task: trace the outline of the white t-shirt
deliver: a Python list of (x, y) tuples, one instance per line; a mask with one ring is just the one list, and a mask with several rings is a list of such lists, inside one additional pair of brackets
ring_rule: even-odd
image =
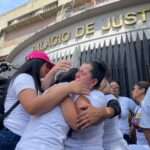
[(134, 144), (130, 144), (129, 146), (130, 150), (150, 150), (150, 147), (147, 145), (140, 145)]
[[(65, 150), (103, 150), (103, 142), (104, 126), (104, 122), (102, 123), (96, 124), (83, 130), (76, 131), (72, 131), (68, 138), (67, 139), (65, 143)], [(97, 107), (101, 107), (106, 106), (107, 101), (103, 93), (99, 91), (95, 90), (91, 92), (89, 96), (87, 96), (88, 100), (90, 101), (93, 106)]]
[(57, 106), (51, 111), (47, 113), (40, 116), (34, 117), (32, 117), (21, 139), (17, 145), (16, 148), (16, 150), (49, 150), (47, 149), (54, 150), (63, 150), (64, 148), (64, 141), (66, 138), (67, 134), (69, 130), (69, 126), (68, 125), (64, 119), (63, 115), (59, 106)]
[(144, 128), (150, 128), (150, 88), (149, 88), (144, 98), (144, 100), (142, 104), (142, 113), (140, 122), (140, 126)]
[(118, 99), (119, 102), (121, 107), (121, 117), (119, 119), (119, 127), (121, 130), (123, 134), (129, 134), (129, 126), (128, 119), (130, 111), (133, 112), (134, 112), (137, 105), (136, 104), (133, 100), (127, 97), (121, 97), (121, 95)]
[[(105, 150), (128, 150), (128, 146), (127, 144), (124, 140), (121, 132), (119, 128), (118, 127), (118, 116), (115, 117), (111, 119), (106, 119), (104, 122), (104, 135), (103, 139), (104, 141), (103, 145)], [(107, 102), (108, 102), (113, 99), (114, 100), (116, 99), (117, 101), (117, 98), (111, 94), (107, 95), (105, 95), (107, 100)]]
[[(18, 96), (21, 91), (25, 89), (31, 89), (36, 90), (35, 87), (34, 81), (31, 75), (23, 73), (19, 75), (18, 75), (10, 85), (8, 89), (8, 93), (7, 94), (5, 104), (5, 113), (17, 100), (18, 102)], [(30, 115), (25, 111), (21, 104), (19, 104), (10, 114), (4, 121), (4, 126), (16, 134), (21, 136), (26, 127), (28, 122), (29, 122)]]
[[(138, 129), (136, 129), (136, 130), (137, 144), (140, 145), (148, 145), (148, 143), (145, 137), (142, 129), (140, 128)], [(142, 109), (141, 108), (143, 103), (142, 102), (140, 107), (140, 105), (136, 107), (135, 112), (135, 119), (139, 122), (141, 118), (142, 114)]]
[[(47, 149), (56, 150), (63, 150), (64, 148), (64, 141), (67, 137), (68, 132), (70, 128), (66, 121), (65, 120), (62, 112), (60, 106), (57, 106), (50, 111), (50, 112), (43, 114), (39, 116), (32, 116), (30, 120), (25, 131), (16, 147), (16, 150), (37, 150), (35, 149), (42, 150), (49, 150)], [(73, 95), (70, 94), (70, 95), (73, 99)], [(59, 83), (62, 84), (68, 84), (66, 83)], [(46, 90), (45, 93), (47, 92)]]

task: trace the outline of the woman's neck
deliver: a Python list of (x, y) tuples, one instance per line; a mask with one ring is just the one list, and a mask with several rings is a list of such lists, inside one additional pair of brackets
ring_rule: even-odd
[(138, 97), (137, 100), (141, 103), (143, 100), (145, 95), (142, 95)]

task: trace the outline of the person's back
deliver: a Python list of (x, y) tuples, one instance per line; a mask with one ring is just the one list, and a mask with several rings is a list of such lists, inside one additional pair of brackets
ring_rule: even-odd
[[(119, 130), (117, 123), (118, 125), (118, 116), (115, 117), (111, 119), (106, 119), (104, 122), (104, 130), (103, 145), (105, 150), (118, 150), (116, 149), (123, 150), (128, 150), (128, 148), (127, 144), (124, 140), (121, 132), (120, 129)], [(109, 95), (105, 95), (107, 100), (107, 102), (108, 102), (113, 99), (114, 100), (117, 98), (111, 94), (107, 94)]]
[[(98, 123), (94, 125), (83, 130), (73, 131), (71, 133), (65, 143), (65, 149), (68, 150), (88, 150), (103, 150), (103, 145), (104, 123), (102, 122), (103, 123)], [(106, 102), (104, 94), (96, 90), (93, 90), (90, 94), (89, 96), (86, 96), (87, 98), (93, 106), (97, 107), (101, 107), (106, 106)]]
[(32, 117), (23, 136), (18, 144), (16, 148), (16, 150), (36, 150), (34, 149), (43, 150), (49, 150), (47, 149), (56, 150), (60, 150), (64, 149), (63, 143), (66, 138), (67, 134), (69, 130), (69, 126), (68, 125), (64, 119), (63, 115), (59, 106), (56, 106), (52, 111), (37, 117)]

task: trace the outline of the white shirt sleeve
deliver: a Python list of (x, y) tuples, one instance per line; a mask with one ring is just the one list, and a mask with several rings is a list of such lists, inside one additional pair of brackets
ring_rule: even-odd
[(109, 94), (105, 95), (105, 96), (107, 100), (107, 104), (110, 100), (117, 100), (117, 99), (114, 95), (110, 94)]
[(14, 79), (13, 85), (17, 96), (22, 90), (27, 89), (31, 89), (36, 90), (34, 81), (31, 75), (29, 75), (24, 73), (19, 75)]
[(137, 105), (132, 99), (128, 98), (128, 107), (131, 112), (134, 113), (137, 106)]
[(106, 106), (107, 102), (107, 100), (104, 94), (101, 92), (97, 90), (93, 90), (93, 92), (92, 90), (88, 96), (86, 96), (91, 103), (94, 107), (102, 107)]

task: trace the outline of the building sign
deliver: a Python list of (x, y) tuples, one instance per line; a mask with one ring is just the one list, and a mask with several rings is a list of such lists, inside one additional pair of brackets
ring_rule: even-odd
[(140, 20), (143, 23), (147, 22), (147, 13), (149, 13), (150, 11), (150, 9), (146, 9), (138, 12), (131, 12), (124, 14), (126, 15), (121, 15), (118, 17), (113, 16), (113, 17), (108, 18), (107, 22), (106, 23), (102, 28), (103, 31), (110, 31), (112, 29), (120, 28), (124, 26), (131, 26), (137, 24)]
[[(62, 33), (52, 36), (50, 36), (43, 40), (41, 40), (33, 46), (33, 49), (46, 49), (50, 47), (54, 47), (58, 45), (69, 41), (70, 40), (72, 35), (71, 32), (67, 32), (67, 31), (63, 33)], [(94, 24), (95, 23), (92, 23), (88, 24), (84, 25), (86, 26), (81, 26), (76, 28), (75, 36), (78, 40), (78, 38), (82, 38), (84, 36), (93, 35), (95, 33)]]
[[(76, 27), (72, 29), (74, 31), (66, 31), (62, 32), (49, 36), (48, 36), (42, 40), (39, 41), (33, 45), (33, 49), (42, 49), (53, 48), (57, 46), (68, 42), (72, 39), (81, 40), (83, 37), (94, 36), (94, 35), (96, 31), (96, 25), (99, 18), (95, 21), (90, 23), (86, 23), (82, 25)], [(150, 14), (150, 9), (145, 9), (135, 12), (128, 12), (124, 14), (120, 14), (119, 16), (115, 16), (107, 17), (103, 22), (103, 24), (98, 27), (101, 32), (103, 35), (117, 29), (117, 31), (123, 28), (125, 28), (140, 24), (142, 23), (143, 24), (147, 22), (149, 18), (147, 17), (149, 16), (148, 13)]]

